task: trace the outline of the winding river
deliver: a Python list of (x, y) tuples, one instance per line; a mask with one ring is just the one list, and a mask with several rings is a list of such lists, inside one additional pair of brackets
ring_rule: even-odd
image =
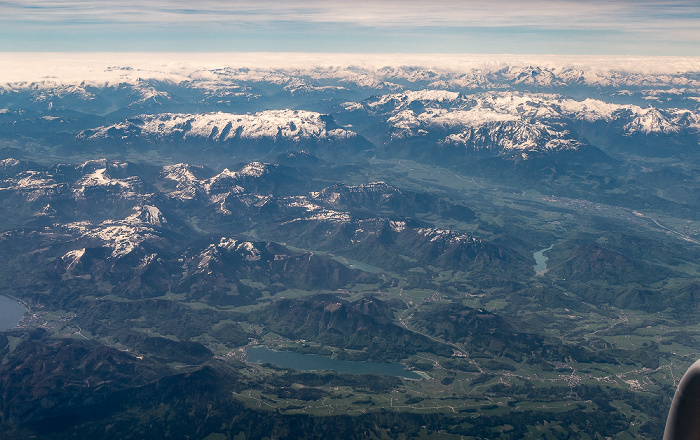
[(257, 363), (268, 363), (283, 368), (287, 368), (305, 371), (334, 371), (342, 373), (359, 374), (374, 374), (415, 379), (421, 379), (420, 375), (412, 371), (407, 371), (404, 365), (397, 363), (383, 363), (339, 360), (313, 354), (301, 354), (288, 351), (281, 351), (273, 350), (263, 346), (257, 346), (246, 349), (248, 362)]
[(8, 330), (16, 327), (24, 315), (27, 311), (27, 309), (15, 300), (5, 296), (0, 296), (0, 331)]

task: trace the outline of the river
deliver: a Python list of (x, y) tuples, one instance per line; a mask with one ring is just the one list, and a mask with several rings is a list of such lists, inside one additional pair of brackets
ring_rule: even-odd
[(414, 372), (406, 370), (404, 365), (397, 363), (382, 363), (355, 361), (348, 361), (333, 359), (324, 356), (312, 354), (301, 354), (289, 351), (281, 351), (273, 350), (263, 346), (257, 346), (246, 349), (248, 361), (254, 363), (268, 363), (283, 368), (287, 368), (305, 371), (323, 371), (328, 370), (342, 373), (359, 374), (374, 374), (415, 379), (421, 379), (420, 375)]
[(27, 311), (27, 309), (12, 298), (0, 295), (0, 331), (3, 331), (15, 328)]

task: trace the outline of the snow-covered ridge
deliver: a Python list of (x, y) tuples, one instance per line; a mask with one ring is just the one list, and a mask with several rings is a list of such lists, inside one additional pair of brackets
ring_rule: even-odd
[[(474, 95), (465, 95), (441, 91), (428, 91), (422, 94), (404, 93), (381, 97), (366, 102), (365, 106), (371, 113), (386, 113), (388, 117), (386, 121), (390, 128), (391, 140), (397, 140), (432, 134), (442, 138), (437, 142), (442, 145), (456, 145), (471, 149), (526, 150), (545, 150), (578, 149), (582, 143), (572, 137), (570, 131), (558, 124), (547, 121), (561, 118), (561, 114), (552, 107), (533, 103), (532, 96), (516, 93), (485, 93)], [(552, 98), (547, 95), (538, 95), (533, 98), (547, 102)], [(421, 105), (416, 109), (412, 99), (419, 101)]]
[(538, 122), (532, 123), (524, 121), (509, 121), (492, 124), (483, 124), (479, 130), (474, 130), (470, 127), (455, 134), (450, 134), (438, 143), (445, 145), (455, 145), (477, 150), (482, 149), (491, 149), (495, 147), (501, 150), (538, 151), (571, 150), (578, 149), (584, 143), (571, 137), (571, 133), (565, 129), (558, 129)]
[(700, 112), (677, 108), (663, 109), (650, 106), (644, 108), (636, 105), (611, 104), (600, 100), (590, 99), (579, 101), (565, 99), (543, 103), (553, 109), (559, 109), (562, 117), (590, 122), (600, 121), (605, 122), (621, 122), (623, 126), (623, 134), (641, 133), (645, 134), (658, 133), (677, 133), (686, 129), (695, 131), (700, 130)]
[(435, 103), (454, 102), (461, 98), (461, 94), (457, 92), (443, 90), (428, 89), (416, 91), (408, 91), (401, 93), (383, 95), (374, 100), (368, 100), (366, 106), (371, 110), (385, 108), (388, 104), (397, 110), (405, 108), (414, 101)]
[[(109, 161), (105, 159), (88, 161), (78, 166), (68, 166), (60, 165), (51, 169), (31, 170), (23, 171), (10, 178), (0, 181), (0, 189), (18, 191), (26, 197), (28, 201), (33, 201), (43, 197), (70, 197), (76, 199), (85, 199), (90, 196), (98, 194), (124, 199), (146, 198), (150, 195), (143, 193), (143, 182), (137, 176), (128, 176), (126, 172), (127, 163), (118, 161)], [(67, 180), (64, 174), (78, 171), (82, 176), (75, 181)], [(0, 165), (9, 164), (4, 168), (11, 168), (20, 164), (13, 159), (8, 159)], [(113, 177), (112, 174), (120, 174), (126, 176), (121, 178)]]
[(238, 240), (231, 238), (222, 237), (220, 241), (216, 246), (220, 249), (224, 249), (230, 252), (233, 251), (239, 252), (247, 261), (258, 261), (261, 257), (261, 252), (253, 242)]
[(323, 204), (334, 209), (345, 209), (350, 205), (367, 207), (371, 204), (380, 204), (388, 200), (397, 195), (401, 195), (401, 191), (397, 188), (381, 181), (353, 186), (338, 184), (325, 188), (320, 191), (314, 191), (309, 194), (310, 199), (317, 203)]
[(64, 183), (56, 181), (51, 173), (44, 171), (29, 170), (20, 173), (9, 179), (0, 182), (0, 190), (4, 190), (19, 191), (29, 202), (34, 201), (44, 197), (52, 197), (63, 193), (67, 191), (68, 186)]
[(335, 210), (321, 205), (315, 200), (311, 200), (305, 196), (293, 196), (283, 198), (278, 201), (279, 206), (286, 210), (293, 218), (282, 223), (287, 224), (302, 221), (325, 221), (335, 223), (340, 223), (347, 222), (351, 220), (349, 213)]
[[(699, 130), (700, 126), (700, 112), (679, 108), (662, 109), (651, 106), (645, 107), (629, 104), (614, 104), (595, 99), (575, 100), (552, 94), (512, 92), (484, 92), (471, 95), (431, 90), (421, 94), (410, 92), (373, 97), (361, 103), (345, 103), (345, 109), (351, 111), (364, 110), (373, 116), (384, 117), (391, 128), (391, 137), (396, 139), (446, 132), (450, 133), (440, 142), (444, 144), (465, 143), (476, 136), (475, 132), (482, 128), (489, 130), (506, 128), (506, 133), (514, 137), (502, 147), (507, 148), (527, 149), (532, 147), (530, 140), (541, 137), (547, 148), (559, 147), (575, 148), (579, 143), (567, 141), (570, 134), (560, 123), (567, 121), (604, 122), (618, 122), (623, 134), (677, 133), (684, 129)], [(553, 145), (550, 139), (558, 139)]]
[[(682, 127), (675, 121), (670, 118), (659, 110), (654, 108), (650, 108), (637, 114), (629, 123), (624, 126), (624, 130), (630, 134), (638, 132), (645, 134), (656, 133), (677, 133), (681, 131)], [(694, 126), (697, 127), (698, 118), (694, 118)]]
[(203, 169), (200, 167), (182, 163), (164, 166), (160, 175), (165, 179), (175, 183), (175, 189), (165, 192), (170, 197), (182, 200), (191, 200), (197, 197), (203, 191), (203, 182), (196, 177), (193, 171)]
[(202, 168), (182, 163), (163, 167), (161, 174), (162, 178), (175, 184), (175, 188), (164, 192), (170, 197), (184, 201), (199, 198), (208, 198), (213, 202), (222, 202), (228, 195), (245, 193), (244, 185), (247, 180), (261, 178), (277, 166), (253, 161), (237, 171), (231, 171), (227, 168), (214, 176), (206, 179), (200, 179), (195, 176), (194, 171), (201, 171)]
[(437, 128), (445, 130), (468, 127), (477, 127), (488, 123), (512, 121), (521, 119), (516, 115), (504, 112), (499, 112), (489, 108), (476, 107), (469, 110), (460, 110), (426, 109), (426, 111), (418, 114), (411, 110), (404, 110), (393, 116), (387, 120), (394, 130), (394, 136), (398, 137), (402, 137), (412, 132), (417, 128), (432, 129)]
[(111, 126), (100, 127), (80, 133), (78, 137), (93, 140), (108, 138), (127, 138), (134, 135), (157, 140), (169, 139), (173, 136), (196, 139), (206, 139), (217, 142), (224, 142), (236, 139), (259, 139), (266, 138), (273, 139), (282, 138), (290, 140), (315, 139), (320, 140), (351, 138), (357, 136), (354, 132), (333, 126), (332, 117), (315, 112), (299, 110), (270, 110), (252, 114), (209, 113), (201, 114), (190, 114), (168, 113), (153, 115), (142, 115)]

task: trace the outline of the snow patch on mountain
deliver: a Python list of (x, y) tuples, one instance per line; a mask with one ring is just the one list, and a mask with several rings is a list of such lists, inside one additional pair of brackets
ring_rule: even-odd
[(5, 182), (6, 189), (13, 189), (18, 191), (23, 194), (27, 201), (34, 201), (45, 197), (50, 198), (62, 192), (66, 189), (66, 185), (62, 183), (57, 182), (49, 172), (43, 171), (28, 170), (19, 174), (13, 178)]
[(522, 84), (533, 85), (543, 87), (553, 87), (565, 85), (565, 82), (558, 78), (556, 74), (551, 69), (529, 66), (524, 67), (510, 66), (495, 73), (515, 84)]
[(5, 159), (1, 159), (0, 162), (0, 167), (3, 168), (10, 168), (14, 167), (19, 166), (20, 162), (19, 160), (12, 158), (7, 158)]
[(158, 254), (154, 253), (152, 253), (144, 256), (141, 260), (138, 267), (137, 266), (136, 270), (142, 270), (149, 266), (152, 262), (156, 260)]
[(96, 96), (82, 85), (72, 84), (59, 84), (48, 88), (39, 87), (35, 88), (33, 98), (35, 102), (50, 102), (58, 99), (73, 98), (85, 102), (95, 100)]
[(194, 258), (196, 262), (196, 273), (212, 273), (210, 266), (221, 258), (222, 253), (237, 253), (241, 258), (251, 262), (258, 261), (262, 258), (262, 252), (254, 243), (247, 241), (240, 240), (228, 237), (222, 237), (219, 242), (215, 244), (211, 244)]
[(389, 94), (378, 97), (378, 99), (372, 99), (368, 100), (366, 105), (369, 110), (380, 110), (389, 106), (393, 107), (393, 111), (398, 111), (405, 108), (414, 101), (436, 103), (456, 102), (462, 95), (457, 92), (442, 90), (434, 90), (428, 89), (426, 90), (410, 91), (394, 94)]
[(161, 212), (154, 207), (138, 209), (136, 213), (121, 220), (107, 220), (97, 224), (87, 221), (69, 223), (59, 226), (78, 239), (96, 243), (111, 250), (110, 258), (117, 259), (126, 256), (146, 242), (159, 242), (160, 238), (153, 228), (154, 224), (141, 220), (141, 216), (150, 216)]
[(404, 88), (400, 85), (389, 81), (385, 81), (375, 75), (369, 74), (354, 74), (350, 73), (349, 75), (338, 80), (342, 84), (347, 84), (359, 88), (378, 90), (389, 90), (396, 91)]
[(252, 162), (246, 165), (237, 172), (235, 174), (237, 177), (242, 176), (257, 178), (261, 177), (269, 172), (270, 165), (261, 163), (256, 161), (257, 162)]
[(156, 206), (144, 205), (142, 206), (138, 206), (134, 208), (134, 213), (126, 218), (123, 222), (134, 224), (148, 224), (156, 226), (160, 226), (168, 222), (167, 221), (160, 210)]
[(649, 108), (635, 116), (632, 121), (625, 125), (624, 129), (628, 134), (632, 134), (638, 132), (645, 134), (656, 133), (662, 133), (666, 134), (671, 133), (677, 133), (682, 129), (680, 127), (663, 114), (656, 108)]
[(142, 183), (139, 178), (134, 176), (123, 179), (117, 179), (109, 176), (107, 168), (101, 168), (85, 176), (76, 182), (73, 192), (76, 198), (86, 198), (86, 191), (97, 189), (103, 189), (121, 198), (130, 199), (138, 197), (141, 193)]
[(477, 127), (489, 123), (496, 122), (513, 121), (519, 118), (514, 115), (495, 111), (489, 108), (477, 107), (466, 111), (462, 110), (428, 109), (424, 112), (417, 114), (410, 110), (405, 110), (390, 118), (386, 121), (393, 127), (392, 137), (399, 138), (413, 136), (422, 129), (428, 131), (435, 129), (446, 130)]
[(599, 120), (610, 121), (622, 110), (626, 109), (638, 113), (642, 109), (637, 106), (626, 106), (608, 103), (600, 100), (588, 98), (582, 101), (578, 101), (570, 99), (562, 100), (555, 103), (561, 110), (563, 114), (566, 114), (572, 117), (590, 122), (594, 122)]
[(461, 146), (467, 149), (491, 149), (496, 145), (500, 150), (509, 151), (515, 150), (524, 151), (549, 151), (576, 150), (582, 146), (582, 142), (571, 137), (571, 133), (565, 129), (558, 129), (539, 122), (531, 123), (523, 121), (508, 121), (503, 123), (485, 124), (475, 129), (467, 129), (455, 134), (451, 134), (445, 137), (439, 144)]
[(198, 179), (192, 171), (198, 168), (201, 170), (203, 168), (181, 163), (179, 164), (164, 166), (161, 172), (162, 178), (175, 183), (175, 189), (165, 192), (169, 197), (185, 201), (197, 198), (199, 194), (206, 191), (203, 186), (203, 182)]
[(424, 236), (432, 242), (443, 241), (450, 244), (461, 243), (473, 243), (481, 241), (476, 238), (469, 235), (458, 233), (449, 229), (431, 228), (419, 228), (415, 230), (419, 234)]
[(389, 223), (391, 229), (395, 232), (403, 232), (406, 228), (406, 222), (404, 221), (394, 221), (390, 220)]
[(68, 252), (61, 257), (66, 265), (66, 270), (70, 270), (74, 268), (80, 261), (84, 254), (87, 249), (83, 248), (82, 249), (74, 250)]
[(232, 171), (227, 168), (209, 179), (200, 179), (195, 176), (194, 171), (201, 171), (201, 167), (197, 168), (186, 164), (180, 164), (165, 166), (161, 172), (162, 178), (176, 184), (174, 189), (165, 189), (164, 192), (170, 197), (183, 201), (192, 200), (197, 198), (208, 199), (210, 203), (220, 204), (222, 212), (231, 214), (223, 205), (228, 195), (238, 195), (247, 192), (244, 185), (251, 179), (258, 179), (268, 174), (275, 165), (253, 162), (246, 165), (237, 171)]
[(57, 211), (49, 204), (46, 204), (45, 206), (34, 214), (34, 216), (46, 216), (50, 217), (56, 215)]
[(120, 258), (130, 253), (145, 241), (154, 240), (158, 238), (150, 228), (117, 223), (111, 224), (106, 222), (99, 227), (87, 233), (86, 236), (98, 239), (102, 241), (104, 245), (112, 249), (111, 258)]
[[(315, 203), (305, 196), (291, 196), (279, 200), (279, 204), (282, 208), (287, 210), (294, 218), (281, 224), (287, 224), (300, 221), (326, 221), (336, 223), (340, 223), (350, 221), (351, 217), (348, 213), (326, 208), (320, 205)], [(314, 193), (311, 194), (312, 199)]]
[(320, 221), (325, 221), (335, 223), (342, 223), (350, 221), (352, 219), (348, 213), (327, 209), (322, 209), (305, 218), (305, 220)]

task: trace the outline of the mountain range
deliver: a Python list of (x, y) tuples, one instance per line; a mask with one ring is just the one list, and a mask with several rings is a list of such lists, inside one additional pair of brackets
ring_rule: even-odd
[[(29, 310), (17, 328), (0, 333), (0, 435), (4, 438), (281, 438), (567, 438), (648, 438), (660, 435), (676, 379), (696, 357), (700, 226), (700, 73), (647, 73), (564, 66), (426, 67), (406, 65), (288, 68), (201, 68), (153, 73), (135, 66), (114, 66), (97, 79), (73, 80), (58, 78), (0, 84), (0, 293), (22, 302)], [(262, 346), (285, 353), (367, 364), (398, 362), (421, 379), (347, 373), (249, 362), (245, 350)]]

